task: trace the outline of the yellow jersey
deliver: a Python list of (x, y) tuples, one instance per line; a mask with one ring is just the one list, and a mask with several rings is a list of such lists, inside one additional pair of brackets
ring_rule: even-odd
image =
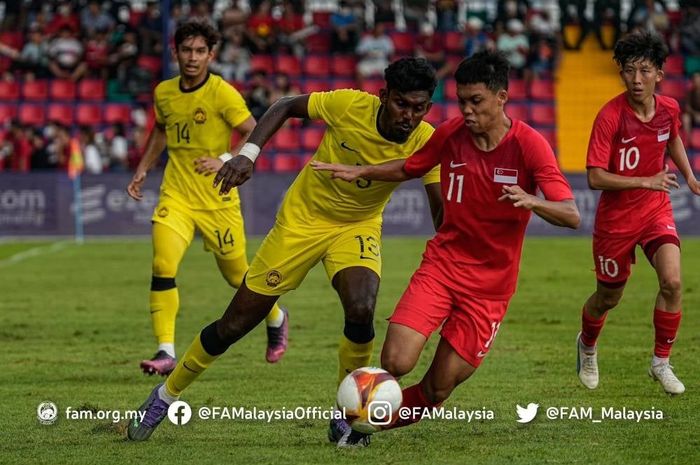
[[(308, 104), (308, 113), (311, 118), (324, 120), (328, 127), (312, 159), (324, 162), (354, 165), (374, 165), (397, 159), (405, 159), (418, 150), (427, 142), (434, 130), (427, 122), (421, 122), (404, 143), (391, 142), (380, 135), (377, 128), (377, 120), (380, 103), (379, 97), (357, 90), (344, 89), (328, 92), (311, 93)], [(329, 172), (314, 171), (308, 163), (297, 177), (287, 193), (276, 219), (283, 225), (307, 225), (321, 222), (325, 224), (349, 223), (374, 219), (381, 223), (381, 214), (393, 191), (399, 183), (359, 179), (351, 183), (331, 179)], [(424, 184), (440, 182), (439, 166), (423, 177)]]
[(165, 127), (169, 159), (167, 163), (161, 188), (161, 195), (169, 196), (193, 209), (209, 210), (241, 206), (237, 190), (233, 189), (225, 196), (220, 196), (217, 189), (212, 188), (212, 176), (207, 177), (195, 172), (194, 159), (204, 156), (216, 157), (230, 150), (231, 139), (233, 128), (241, 124), (251, 116), (243, 98), (237, 90), (217, 75), (209, 74), (203, 83), (194, 88), (185, 90), (180, 88), (180, 76), (161, 82), (155, 89), (154, 101), (156, 121)]

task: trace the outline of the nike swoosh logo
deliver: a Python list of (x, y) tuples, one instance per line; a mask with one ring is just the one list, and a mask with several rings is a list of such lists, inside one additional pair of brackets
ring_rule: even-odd
[(674, 339), (667, 339), (666, 343), (667, 342), (669, 344), (673, 344), (675, 342), (676, 338), (672, 338)]
[(450, 163), (450, 168), (455, 168), (459, 167), (464, 166), (467, 164), (465, 163), (454, 163), (452, 160)]
[(183, 365), (184, 368), (193, 373), (199, 373), (198, 371), (194, 370), (191, 368), (187, 366), (187, 362), (184, 362)]
[(669, 230), (676, 230), (676, 228), (674, 226), (666, 225), (666, 228)]
[(622, 138), (621, 141), (624, 144), (628, 143), (636, 139), (637, 136), (635, 136), (628, 139)]
[(340, 145), (343, 148), (349, 151), (355, 152), (356, 153), (360, 153), (359, 151), (348, 146), (345, 141), (342, 141)]
[(477, 354), (478, 359), (479, 358), (482, 358), (486, 356), (488, 354), (481, 352), (483, 351), (479, 351)]

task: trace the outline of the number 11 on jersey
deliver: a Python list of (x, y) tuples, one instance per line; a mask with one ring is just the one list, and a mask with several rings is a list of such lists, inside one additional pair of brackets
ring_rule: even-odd
[(452, 200), (453, 193), (455, 189), (455, 179), (457, 184), (456, 189), (456, 202), (461, 204), (462, 200), (462, 195), (463, 187), (464, 175), (457, 175), (453, 172), (449, 172), (450, 183), (448, 188), (447, 197), (448, 202)]

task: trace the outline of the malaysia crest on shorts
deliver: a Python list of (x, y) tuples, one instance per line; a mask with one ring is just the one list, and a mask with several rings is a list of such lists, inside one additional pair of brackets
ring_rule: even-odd
[(498, 168), (494, 168), (494, 175), (493, 180), (495, 183), (510, 184), (517, 184), (518, 178), (518, 170), (514, 169)]

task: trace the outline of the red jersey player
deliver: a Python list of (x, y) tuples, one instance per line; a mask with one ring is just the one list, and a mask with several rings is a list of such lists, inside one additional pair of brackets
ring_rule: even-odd
[[(354, 166), (314, 163), (316, 168), (333, 172), (333, 177), (349, 181), (359, 178), (389, 181), (401, 181), (422, 176), (437, 164), (441, 166), (441, 191), (444, 208), (444, 220), (435, 237), (428, 242), (422, 261), (391, 317), (382, 353), (382, 367), (397, 377), (405, 375), (413, 369), (430, 334), (442, 325), (441, 338), (431, 366), (421, 382), (405, 389), (403, 407), (415, 408), (416, 415), (395, 422), (392, 427), (404, 426), (420, 420), (419, 408), (439, 406), (454, 389), (473, 374), (491, 347), (515, 289), (525, 229), (532, 211), (554, 225), (576, 228), (580, 221), (570, 186), (560, 171), (551, 148), (541, 135), (521, 121), (509, 119), (504, 112), (507, 95), (509, 64), (502, 54), (494, 52), (480, 52), (461, 62), (455, 74), (458, 98), (462, 116), (447, 121), (438, 127), (428, 143), (411, 157), (373, 166)], [(339, 442), (338, 446), (367, 445), (369, 437), (353, 430)], [(538, 188), (543, 192), (544, 199), (535, 195)]]
[(675, 177), (664, 163), (664, 155), (667, 150), (694, 194), (700, 194), (700, 185), (694, 176), (679, 134), (680, 123), (678, 103), (674, 99), (654, 94), (656, 84), (664, 77), (662, 66), (668, 54), (667, 48), (658, 36), (647, 32), (628, 35), (616, 43), (613, 59), (618, 63), (626, 91), (606, 104), (599, 113), (592, 129), (587, 158), (588, 181), (591, 188), (603, 190), (597, 212), (593, 240), (593, 251), (598, 287), (584, 305), (582, 312), (582, 329), (577, 339), (578, 350), (577, 369), (581, 382), (590, 389), (596, 389), (599, 380), (596, 353), (596, 342), (609, 310), (615, 307), (621, 298), (635, 258), (635, 247), (639, 244), (657, 273), (660, 288), (656, 300), (653, 320), (655, 329), (655, 346), (649, 375), (659, 381), (668, 394), (682, 394), (685, 388), (672, 371), (669, 361), (671, 347), (676, 338), (681, 316), (681, 285), (680, 244), (673, 217), (669, 195), (670, 189), (680, 187)]

